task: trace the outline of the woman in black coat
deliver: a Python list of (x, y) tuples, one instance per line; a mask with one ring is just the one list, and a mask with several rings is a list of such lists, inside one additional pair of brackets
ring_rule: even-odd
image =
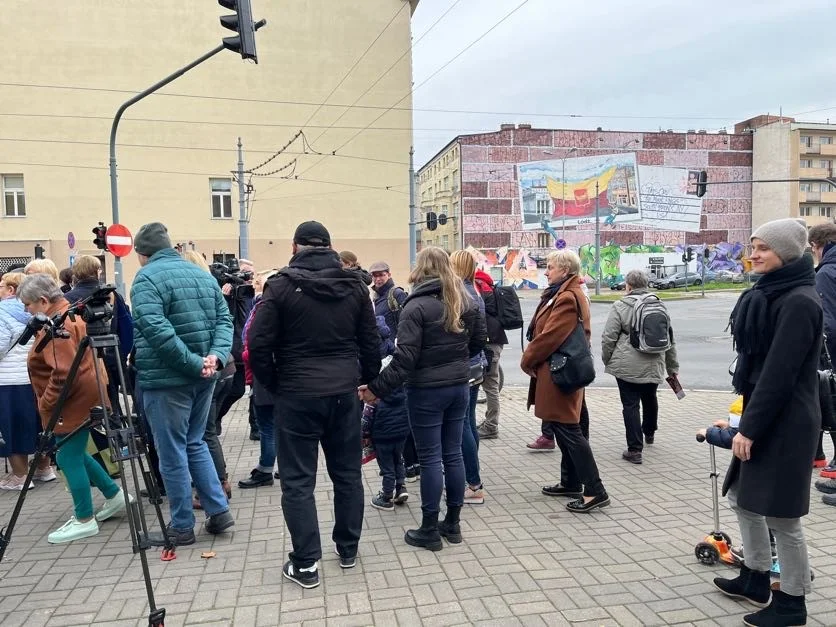
[[(821, 423), (817, 372), (823, 337), (823, 311), (816, 289), (812, 259), (805, 252), (808, 231), (800, 220), (786, 219), (765, 223), (752, 234), (752, 270), (763, 275), (755, 286), (742, 294), (732, 313), (731, 326), (737, 357), (733, 386), (745, 399), (739, 430), (732, 443), (733, 458), (723, 488), (738, 518), (746, 559), (737, 579), (716, 578), (713, 583), (725, 594), (766, 608), (743, 618), (746, 625), (759, 626), (806, 625), (805, 595), (811, 591), (810, 566), (800, 518), (808, 514), (812, 465)], [(774, 532), (781, 571), (780, 590), (770, 591), (770, 570), (772, 563), (768, 529)]]

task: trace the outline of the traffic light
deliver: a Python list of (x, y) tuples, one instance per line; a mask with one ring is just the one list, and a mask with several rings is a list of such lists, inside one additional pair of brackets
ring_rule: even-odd
[(693, 249), (690, 247), (688, 247), (682, 257), (683, 261), (687, 263), (693, 261), (694, 257)]
[(103, 250), (107, 250), (106, 239), (106, 233), (107, 229), (103, 222), (99, 222), (97, 226), (92, 229), (92, 231), (95, 236), (93, 243), (97, 248)]
[(447, 215), (442, 213), (438, 215), (438, 224), (442, 226), (446, 225), (446, 224), (448, 220), (448, 216)]
[(257, 63), (257, 58), (255, 36), (255, 27), (252, 16), (251, 0), (218, 0), (219, 5), (227, 9), (236, 11), (236, 15), (229, 15), (221, 16), (220, 22), (223, 27), (236, 32), (236, 36), (223, 38), (223, 45), (228, 49), (240, 53), (243, 59), (252, 59)]
[(426, 226), (429, 231), (434, 231), (438, 228), (439, 219), (436, 213), (431, 211), (427, 213), (426, 222)]
[(703, 251), (703, 254), (705, 259), (709, 259), (710, 255), (710, 251), (709, 251), (708, 247), (705, 247)]
[(696, 196), (701, 198), (706, 194), (708, 177), (706, 170), (701, 170), (698, 176), (698, 180), (696, 190)]

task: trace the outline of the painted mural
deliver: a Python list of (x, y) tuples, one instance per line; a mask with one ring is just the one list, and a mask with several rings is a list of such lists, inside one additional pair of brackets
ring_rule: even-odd
[[(545, 287), (544, 282), (543, 271), (537, 267), (537, 262), (531, 258), (526, 249), (514, 249), (506, 247), (496, 249), (478, 250), (470, 246), (467, 250), (476, 257), (478, 268), (493, 275), (495, 279), (501, 279), (504, 285), (511, 285), (518, 289), (539, 289)], [(501, 277), (496, 276), (492, 269), (502, 268)]]
[[(726, 272), (741, 273), (746, 271), (744, 260), (746, 250), (744, 244), (739, 242), (731, 243), (724, 242), (712, 247), (708, 247), (709, 253), (706, 269), (715, 272)], [(697, 262), (697, 271), (701, 272), (705, 260), (704, 251), (706, 247), (700, 246), (692, 246)], [(679, 253), (684, 253), (687, 247), (680, 245), (674, 249)]]
[[(620, 257), (622, 253), (661, 253), (665, 252), (664, 246), (654, 245), (633, 245), (625, 247), (610, 243), (601, 247), (601, 268), (602, 280), (606, 282), (610, 279), (617, 277), (620, 273)], [(581, 270), (585, 278), (589, 281), (595, 280), (595, 245), (586, 243), (577, 250), (581, 260)]]

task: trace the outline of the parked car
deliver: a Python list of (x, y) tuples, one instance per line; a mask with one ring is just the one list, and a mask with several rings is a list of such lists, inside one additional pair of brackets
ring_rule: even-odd
[(691, 272), (679, 272), (660, 279), (656, 279), (650, 283), (650, 286), (659, 289), (670, 289), (680, 287), (695, 285), (701, 285), (703, 282), (699, 274)]
[(613, 277), (608, 280), (608, 285), (611, 290), (622, 290), (626, 289), (626, 282), (622, 274), (620, 274), (614, 277)]

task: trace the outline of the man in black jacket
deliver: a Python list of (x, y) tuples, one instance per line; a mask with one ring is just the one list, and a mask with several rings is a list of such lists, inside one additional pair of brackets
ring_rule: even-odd
[(275, 395), (283, 512), (291, 537), (293, 550), (282, 570), (285, 577), (308, 589), (320, 585), (317, 564), (322, 555), (314, 493), (319, 443), (323, 448), (328, 472), (334, 486), (334, 539), (342, 568), (354, 567), (363, 520), (364, 492), (361, 475), (361, 411), (356, 391), (359, 384), (370, 382), (380, 371), (379, 336), (368, 290), (357, 273), (341, 269), (339, 256), (331, 248), (330, 234), (322, 224), (313, 221), (300, 224), (294, 235), (293, 252), (289, 265), (268, 281), (248, 335), (250, 362), (254, 377)]

